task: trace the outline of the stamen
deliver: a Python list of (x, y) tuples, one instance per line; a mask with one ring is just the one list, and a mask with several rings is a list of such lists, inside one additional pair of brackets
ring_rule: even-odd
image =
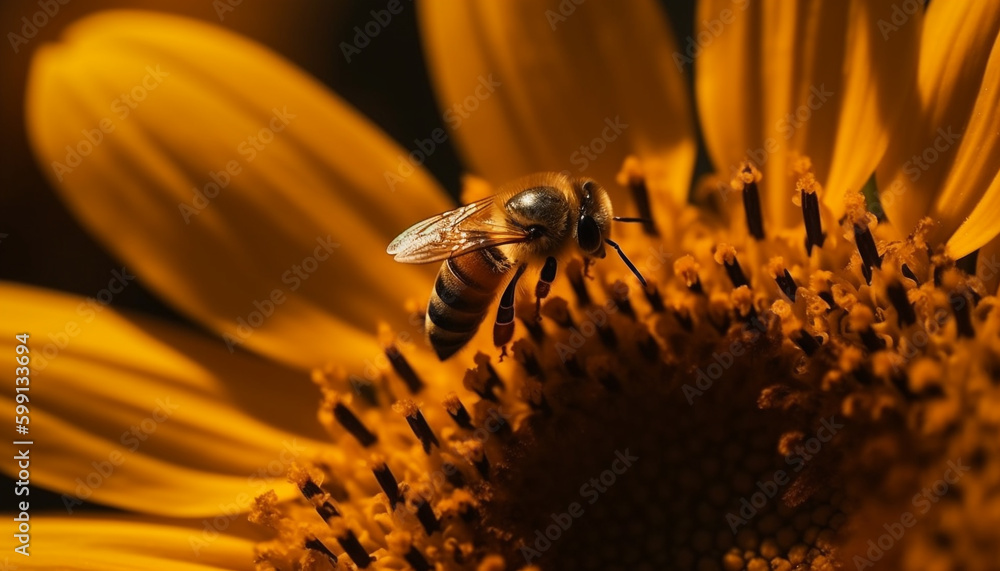
[(740, 265), (736, 257), (736, 249), (726, 243), (720, 243), (717, 247), (714, 256), (716, 262), (723, 265), (734, 288), (738, 288), (742, 286), (750, 286), (749, 282)]
[(544, 379), (544, 372), (536, 356), (532, 345), (526, 339), (520, 339), (514, 343), (512, 348), (515, 360), (522, 365), (529, 376)]
[(553, 321), (560, 327), (564, 329), (571, 329), (575, 327), (575, 323), (568, 308), (568, 303), (563, 299), (559, 297), (555, 297), (545, 303), (542, 309), (542, 314)]
[(788, 270), (784, 265), (783, 257), (777, 256), (770, 259), (768, 266), (769, 271), (772, 277), (776, 282), (780, 289), (789, 300), (795, 302), (797, 286)]
[(681, 277), (690, 291), (697, 294), (704, 294), (704, 290), (698, 272), (700, 268), (699, 264), (695, 261), (694, 257), (688, 254), (676, 259), (673, 266), (675, 274)]
[(411, 546), (408, 552), (403, 556), (409, 565), (413, 567), (415, 571), (431, 571), (433, 568), (422, 554), (413, 546)]
[(355, 416), (353, 412), (349, 409), (341, 402), (337, 402), (334, 407), (333, 412), (335, 419), (365, 448), (369, 447), (377, 441), (376, 435), (369, 431), (360, 420)]
[(330, 560), (332, 564), (336, 565), (338, 560), (337, 556), (318, 539), (314, 536), (309, 536), (309, 539), (305, 540), (304, 547), (326, 556)]
[(417, 394), (423, 389), (424, 384), (399, 350), (395, 345), (389, 345), (384, 351), (397, 375), (404, 381), (411, 394)]
[(811, 251), (814, 246), (822, 248), (826, 235), (822, 231), (818, 194), (819, 186), (813, 175), (809, 173), (800, 179), (798, 183), (801, 194), (800, 198), (806, 232), (806, 239), (805, 243), (807, 255), (811, 255)]
[(653, 284), (643, 289), (646, 298), (654, 312), (661, 313), (665, 311), (665, 305), (661, 294), (657, 287)]
[[(900, 327), (906, 327), (916, 322), (916, 317), (914, 309), (912, 305), (909, 301), (907, 293), (901, 282), (894, 281), (887, 286), (887, 294), (891, 303), (897, 312), (897, 322)], [(904, 275), (908, 270), (904, 264)]]
[(613, 328), (607, 325), (603, 325), (598, 327), (599, 336), (603, 344), (609, 349), (615, 350), (618, 344), (617, 337)]
[(693, 332), (694, 328), (693, 320), (687, 307), (674, 307), (671, 312), (672, 314), (684, 330), (688, 332)]
[(618, 311), (632, 319), (636, 319), (636, 314), (629, 298), (629, 286), (620, 280), (618, 280), (611, 285), (609, 296), (615, 305)]
[(817, 338), (813, 336), (803, 329), (800, 329), (792, 339), (805, 353), (808, 356), (812, 357), (821, 346)]
[(909, 268), (907, 264), (902, 264), (901, 269), (902, 274), (907, 278), (914, 281), (919, 288), (920, 285), (920, 281), (910, 268)]
[(471, 422), (471, 417), (456, 393), (450, 393), (445, 397), (444, 405), (452, 419), (461, 427), (468, 430), (475, 430)]
[(881, 269), (882, 259), (878, 252), (874, 238), (871, 232), (871, 227), (874, 217), (866, 210), (864, 196), (860, 193), (846, 195), (845, 201), (847, 216), (852, 225), (856, 245), (862, 260), (861, 269), (867, 283), (871, 285), (872, 273), (872, 268)]
[(289, 471), (288, 476), (288, 480), (296, 485), (305, 498), (311, 503), (318, 514), (327, 524), (332, 518), (340, 516), (340, 512), (336, 508), (329, 500), (329, 496), (322, 489), (312, 478), (306, 470), (300, 466), (294, 464)]
[(576, 297), (577, 307), (585, 307), (591, 305), (592, 301), (586, 286), (584, 274), (583, 262), (577, 259), (572, 259), (567, 266), (567, 274), (572, 288)]
[(343, 536), (338, 537), (338, 542), (347, 554), (359, 568), (366, 568), (374, 561), (361, 544), (352, 530), (348, 528)]
[(761, 178), (761, 173), (750, 162), (744, 162), (739, 173), (734, 179), (732, 183), (733, 188), (742, 191), (747, 226), (749, 234), (759, 241), (765, 238), (763, 226), (762, 212), (760, 202), (759, 190), (757, 184)]
[(791, 340), (805, 352), (807, 356), (812, 356), (820, 347), (819, 339), (808, 333), (803, 326), (801, 322), (795, 315), (791, 305), (783, 300), (776, 300), (771, 307), (771, 311), (780, 318), (781, 324), (782, 332)]
[(441, 529), (439, 520), (434, 513), (430, 503), (424, 498), (418, 495), (413, 502), (416, 506), (416, 515), (422, 526), (426, 534), (429, 536)]
[(399, 414), (403, 414), (408, 424), (415, 435), (421, 441), (425, 453), (429, 455), (432, 445), (440, 448), (440, 444), (415, 402), (408, 399), (403, 399), (393, 404), (393, 410)]
[(957, 331), (958, 337), (972, 338), (975, 337), (975, 330), (972, 323), (970, 307), (971, 303), (970, 297), (963, 292), (956, 291), (949, 295), (949, 302), (953, 310), (956, 320)]
[(477, 352), (473, 359), (477, 366), (477, 370), (481, 371), (485, 376), (486, 388), (491, 391), (495, 388), (504, 389), (504, 384), (497, 373), (494, 367), (491, 365), (489, 356), (481, 352)]
[(857, 331), (864, 345), (869, 352), (876, 352), (886, 348), (886, 342), (876, 334), (872, 327), (875, 319), (873, 311), (866, 305), (857, 304), (849, 311), (849, 324), (852, 330)]
[(621, 185), (627, 185), (643, 222), (643, 229), (645, 234), (651, 236), (660, 236), (652, 216), (652, 211), (650, 206), (649, 195), (645, 177), (641, 163), (636, 156), (628, 156), (625, 161), (621, 170), (618, 174), (616, 180)]
[(525, 318), (521, 317), (520, 320), (522, 324), (528, 332), (531, 339), (537, 343), (541, 343), (545, 337), (545, 329), (539, 324), (538, 320), (530, 318)]
[(402, 499), (401, 497), (398, 483), (394, 476), (383, 459), (378, 458), (373, 469), (375, 477), (390, 503), (391, 509), (395, 510), (397, 503)]

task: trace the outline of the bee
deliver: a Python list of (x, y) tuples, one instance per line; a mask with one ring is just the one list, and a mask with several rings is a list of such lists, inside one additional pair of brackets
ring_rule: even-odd
[(498, 307), (493, 334), (495, 347), (505, 347), (514, 333), (514, 300), (518, 281), (528, 266), (542, 265), (536, 291), (536, 309), (549, 292), (557, 272), (557, 261), (573, 253), (582, 254), (585, 261), (606, 256), (605, 245), (613, 247), (644, 286), (646, 282), (618, 245), (609, 238), (612, 220), (639, 221), (643, 219), (613, 217), (610, 196), (600, 184), (590, 178), (576, 178), (560, 173), (538, 173), (502, 186), (497, 194), (421, 221), (401, 233), (386, 249), (396, 261), (417, 264), (443, 261), (430, 296), (425, 317), (425, 328), (431, 345), (440, 359), (446, 360), (466, 345), (479, 329), (503, 284), (507, 281)]

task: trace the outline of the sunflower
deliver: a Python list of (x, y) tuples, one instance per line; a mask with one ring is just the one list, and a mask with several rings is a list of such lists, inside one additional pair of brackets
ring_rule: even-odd
[[(48, 567), (289, 568), (798, 569), (991, 569), (998, 558), (1000, 462), (995, 452), (1000, 405), (1000, 312), (995, 296), (996, 205), (1000, 192), (997, 104), (1000, 10), (985, 2), (757, 3), (721, 0), (698, 3), (697, 33), (678, 43), (655, 2), (421, 3), (417, 10), (445, 118), (469, 168), (462, 201), (487, 195), (501, 183), (535, 171), (577, 171), (604, 183), (617, 211), (644, 221), (613, 231), (648, 283), (641, 286), (623, 265), (568, 260), (543, 305), (523, 294), (516, 304), (517, 332), (504, 359), (483, 330), (456, 356), (441, 363), (423, 340), (422, 323), (435, 268), (398, 265), (382, 252), (393, 236), (416, 221), (455, 207), (420, 164), (443, 131), (404, 151), (334, 95), (266, 49), (217, 28), (163, 15), (123, 12), (89, 17), (35, 56), (28, 89), (28, 126), (36, 154), (70, 208), (144, 283), (219, 339), (61, 294), (10, 284), (4, 285), (5, 345), (27, 328), (35, 340), (36, 448), (35, 483), (58, 492), (70, 512), (85, 499), (123, 512), (36, 516), (34, 562)], [(687, 86), (692, 73), (703, 140), (715, 169), (692, 183), (697, 147)], [(316, 409), (325, 437), (305, 417)]]

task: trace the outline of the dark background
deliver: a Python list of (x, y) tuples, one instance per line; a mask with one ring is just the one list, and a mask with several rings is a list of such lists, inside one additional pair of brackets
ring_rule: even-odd
[[(351, 42), (354, 26), (363, 26), (371, 17), (368, 11), (384, 7), (385, 2), (287, 0), (283, 1), (244, 0), (220, 20), (212, 0), (181, 2), (166, 0), (71, 0), (15, 54), (6, 35), (10, 32), (20, 33), (22, 17), (29, 17), (40, 9), (37, 0), (3, 0), (0, 4), (0, 28), (4, 41), (0, 48), (2, 152), (0, 156), (0, 278), (88, 296), (106, 287), (109, 272), (120, 265), (77, 223), (45, 179), (28, 146), (24, 120), (24, 88), (33, 51), (41, 44), (57, 40), (64, 28), (89, 13), (112, 8), (146, 9), (183, 15), (209, 22), (256, 40), (289, 59), (346, 99), (404, 147), (444, 124), (437, 109), (419, 40), (415, 9), (407, 5), (369, 46), (347, 63), (338, 45), (343, 41)], [(113, 299), (115, 308), (141, 311), (178, 322), (189, 323), (158, 300), (138, 280)], [(451, 194), (458, 195), (461, 165), (449, 138), (424, 164)], [(694, 0), (663, 1), (681, 47), (694, 25)], [(32, 489), (33, 506), (41, 507), (42, 489)], [(61, 504), (54, 493), (47, 498), (50, 508)], [(11, 480), (0, 477), (0, 487), (6, 489)], [(11, 495), (3, 492), (5, 510)]]

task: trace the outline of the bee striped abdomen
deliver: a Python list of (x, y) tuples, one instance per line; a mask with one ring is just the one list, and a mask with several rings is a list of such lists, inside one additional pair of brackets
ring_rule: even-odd
[(512, 267), (502, 252), (495, 248), (488, 248), (445, 260), (440, 269), (428, 305), (425, 324), (430, 342), (440, 359), (445, 360), (463, 347), (475, 334), (486, 315), (505, 277)]

